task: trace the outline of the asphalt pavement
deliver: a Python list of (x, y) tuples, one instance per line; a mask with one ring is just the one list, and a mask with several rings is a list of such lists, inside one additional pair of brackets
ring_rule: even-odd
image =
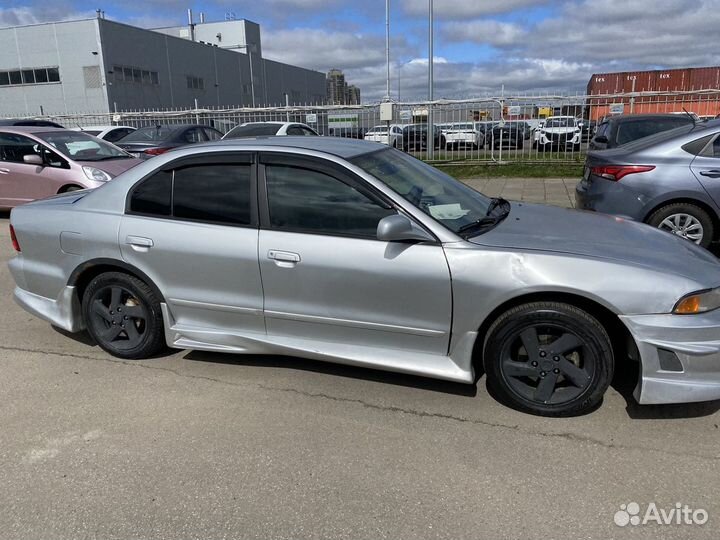
[[(5, 263), (12, 257), (6, 215), (0, 214), (0, 378), (0, 539), (214, 539), (218, 538), (297, 539), (507, 539), (719, 538), (720, 527), (720, 402), (670, 406), (638, 406), (631, 397), (634, 373), (622, 369), (600, 408), (587, 416), (569, 419), (546, 419), (522, 414), (499, 405), (487, 392), (483, 377), (475, 387), (291, 358), (226, 355), (184, 351), (149, 361), (118, 361), (103, 352), (84, 335), (66, 335), (21, 310), (11, 300), (13, 284)], [(706, 524), (619, 524), (636, 511), (636, 502), (642, 519), (651, 503), (667, 514), (679, 504), (707, 512)]]

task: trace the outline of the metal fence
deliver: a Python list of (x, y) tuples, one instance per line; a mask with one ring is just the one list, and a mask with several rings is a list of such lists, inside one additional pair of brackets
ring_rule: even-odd
[[(224, 132), (237, 125), (248, 122), (281, 121), (306, 123), (322, 135), (357, 138), (372, 138), (399, 148), (431, 162), (466, 163), (496, 162), (501, 163), (540, 163), (553, 162), (570, 163), (582, 161), (597, 123), (605, 116), (616, 114), (663, 113), (694, 114), (701, 118), (713, 118), (720, 115), (720, 89), (706, 89), (687, 92), (646, 92), (592, 95), (503, 95), (461, 100), (446, 100), (393, 103), (391, 121), (381, 121), (381, 105), (334, 106), (296, 105), (260, 108), (199, 108), (168, 110), (142, 110), (87, 114), (60, 114), (35, 117), (53, 120), (70, 128), (97, 125), (127, 125), (136, 127), (196, 123), (210, 125)], [(543, 122), (550, 116), (565, 116), (574, 119), (556, 144), (542, 144)], [(433, 124), (432, 137), (427, 123)]]

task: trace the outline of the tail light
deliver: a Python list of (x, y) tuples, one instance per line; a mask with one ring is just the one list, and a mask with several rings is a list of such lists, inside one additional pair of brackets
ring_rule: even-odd
[(144, 150), (144, 153), (150, 155), (154, 156), (162, 154), (168, 151), (170, 149), (168, 148), (152, 148)]
[(613, 181), (619, 181), (624, 177), (630, 174), (648, 172), (654, 170), (656, 166), (634, 165), (605, 165), (601, 166), (591, 167), (591, 174)]
[(10, 232), (10, 236), (13, 248), (18, 252), (22, 252), (13, 226), (11, 224), (9, 227)]

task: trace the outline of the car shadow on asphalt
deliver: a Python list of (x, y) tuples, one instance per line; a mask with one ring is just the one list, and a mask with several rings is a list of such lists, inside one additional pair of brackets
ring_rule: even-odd
[(720, 400), (704, 402), (657, 405), (639, 405), (633, 394), (639, 378), (639, 367), (636, 361), (629, 360), (616, 363), (614, 376), (611, 386), (626, 400), (626, 412), (630, 418), (640, 420), (671, 419), (681, 419), (698, 418), (712, 415), (720, 411)]
[(464, 384), (399, 373), (383, 371), (370, 368), (351, 366), (288, 356), (272, 355), (241, 355), (200, 351), (190, 351), (184, 357), (185, 359), (200, 362), (267, 368), (278, 368), (324, 374), (335, 376), (419, 389), (465, 397), (473, 397), (477, 395), (477, 388), (475, 384)]

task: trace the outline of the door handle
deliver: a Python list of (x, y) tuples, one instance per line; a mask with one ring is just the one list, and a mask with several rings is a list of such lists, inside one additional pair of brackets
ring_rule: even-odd
[(707, 171), (702, 171), (699, 173), (700, 175), (712, 178), (720, 178), (720, 170), (709, 170)]
[(294, 268), (298, 262), (299, 263), (301, 259), (299, 254), (291, 252), (282, 251), (274, 250), (269, 250), (267, 255), (269, 259), (274, 260), (276, 266), (283, 268)]
[(149, 238), (129, 235), (126, 238), (126, 244), (132, 246), (134, 249), (137, 248), (145, 249), (146, 250), (154, 246), (153, 240)]
[(10, 172), (10, 170), (6, 168), (0, 168), (0, 174), (9, 174)]
[(281, 262), (298, 263), (301, 259), (299, 254), (291, 252), (280, 251), (276, 250), (268, 250), (268, 258), (277, 261)]

